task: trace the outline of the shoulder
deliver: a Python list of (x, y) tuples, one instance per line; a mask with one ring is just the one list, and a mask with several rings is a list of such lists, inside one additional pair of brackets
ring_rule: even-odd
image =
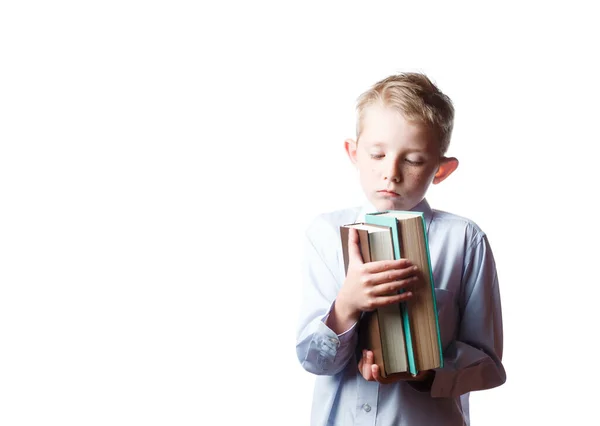
[(432, 212), (432, 223), (435, 227), (437, 233), (448, 233), (455, 236), (459, 234), (463, 235), (467, 244), (472, 246), (477, 244), (483, 240), (486, 236), (484, 231), (472, 220), (466, 217), (440, 210), (433, 209)]
[(353, 207), (326, 212), (317, 215), (310, 220), (305, 232), (309, 238), (314, 237), (320, 237), (334, 233), (338, 235), (340, 226), (346, 225), (355, 222), (360, 212), (361, 207), (357, 206), (358, 207)]

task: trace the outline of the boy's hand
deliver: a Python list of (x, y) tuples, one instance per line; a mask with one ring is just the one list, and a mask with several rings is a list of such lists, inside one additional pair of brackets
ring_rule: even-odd
[(368, 381), (376, 381), (383, 384), (388, 384), (403, 380), (407, 381), (426, 382), (433, 379), (433, 371), (421, 371), (415, 376), (405, 372), (401, 373), (396, 373), (389, 375), (385, 378), (380, 375), (379, 366), (373, 362), (373, 352), (368, 350), (362, 350), (362, 356), (359, 362), (358, 367), (364, 379)]
[(362, 311), (371, 311), (380, 307), (401, 302), (410, 298), (412, 294), (409, 290), (398, 295), (398, 290), (405, 289), (416, 282), (417, 278), (416, 274), (417, 268), (407, 259), (379, 261), (364, 263), (360, 252), (358, 232), (352, 227), (349, 231), (348, 248), (348, 256), (349, 260), (346, 278), (339, 292), (335, 302), (334, 309), (337, 322), (344, 324), (341, 328), (345, 330), (358, 320)]

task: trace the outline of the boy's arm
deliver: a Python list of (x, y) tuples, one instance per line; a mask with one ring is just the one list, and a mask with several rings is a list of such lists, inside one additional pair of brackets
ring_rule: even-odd
[(463, 291), (461, 311), (461, 320), (456, 340), (444, 352), (444, 368), (435, 370), (435, 376), (431, 386), (431, 396), (436, 397), (445, 397), (458, 396), (467, 392), (492, 388), (503, 384), (506, 380), (506, 374), (502, 364), (503, 338), (501, 305), (497, 274), (493, 255), (485, 235), (481, 235), (467, 255), (463, 277)]
[(336, 277), (335, 271), (337, 266), (337, 252), (335, 244), (339, 241), (339, 235), (335, 233), (332, 227), (322, 221), (317, 220), (306, 232), (303, 273), (303, 293), (297, 337), (296, 349), (298, 358), (303, 368), (312, 373), (320, 375), (333, 375), (342, 370), (353, 355), (357, 342), (356, 323), (338, 335), (325, 324), (330, 313), (341, 284)]

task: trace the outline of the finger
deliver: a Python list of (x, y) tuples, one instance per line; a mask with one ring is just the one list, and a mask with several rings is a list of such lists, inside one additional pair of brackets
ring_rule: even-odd
[(377, 284), (370, 289), (370, 294), (375, 297), (396, 295), (399, 290), (410, 290), (418, 281), (418, 277), (412, 277), (408, 278), (390, 282), (382, 283)]
[(376, 297), (370, 302), (369, 307), (370, 310), (389, 305), (395, 304), (406, 301), (413, 297), (414, 294), (410, 291), (406, 291), (401, 293), (387, 296), (382, 296)]
[(350, 228), (348, 235), (348, 252), (349, 262), (357, 264), (363, 264), (364, 262), (360, 251), (360, 247), (358, 231), (354, 228)]
[(365, 371), (367, 374), (366, 380), (370, 381), (374, 381), (375, 380), (371, 372), (371, 369), (373, 364), (373, 360), (374, 356), (372, 351), (367, 350), (366, 353)]
[(382, 379), (380, 376), (379, 370), (379, 366), (376, 364), (372, 364), (371, 369), (371, 374), (374, 380), (378, 382), (382, 383)]
[(369, 351), (363, 350), (363, 355), (360, 362), (359, 363), (359, 367), (362, 375), (364, 379), (368, 381), (372, 381), (374, 380), (371, 373), (371, 362), (368, 361), (368, 358), (366, 354)]
[(407, 274), (414, 274), (416, 270), (409, 269), (414, 266), (410, 260), (406, 259), (398, 259), (396, 260), (385, 260), (369, 262), (366, 266), (366, 270), (371, 273), (376, 273), (380, 272), (393, 271), (403, 269), (408, 269)]
[(373, 364), (374, 362), (374, 354), (372, 351), (368, 350), (366, 352), (366, 363), (369, 364)]
[(393, 281), (397, 281), (415, 276), (418, 276), (418, 268), (416, 266), (412, 266), (408, 267), (391, 269), (379, 272), (373, 272), (366, 270), (371, 273), (370, 280), (374, 285), (384, 283), (388, 283)]

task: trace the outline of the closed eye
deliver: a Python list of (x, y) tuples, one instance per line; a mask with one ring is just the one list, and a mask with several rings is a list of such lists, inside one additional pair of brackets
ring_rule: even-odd
[(418, 166), (424, 164), (424, 161), (418, 161), (407, 159), (405, 159), (405, 163), (406, 162), (411, 165)]
[(382, 154), (371, 154), (371, 158), (374, 159), (381, 159), (385, 156)]

